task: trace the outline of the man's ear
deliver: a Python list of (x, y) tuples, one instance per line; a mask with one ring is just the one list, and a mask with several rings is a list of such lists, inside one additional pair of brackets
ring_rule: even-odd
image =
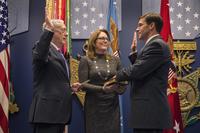
[(153, 21), (150, 25), (150, 28), (151, 30), (155, 28), (155, 23)]

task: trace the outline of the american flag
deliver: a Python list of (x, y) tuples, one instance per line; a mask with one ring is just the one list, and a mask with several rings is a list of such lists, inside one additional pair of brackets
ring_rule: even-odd
[[(172, 35), (174, 39), (194, 39), (200, 32), (200, 10), (199, 6), (200, 4), (200, 0), (170, 0), (169, 5), (170, 16), (170, 20)], [(156, 0), (152, 1), (148, 0), (143, 0), (143, 5), (142, 10), (143, 8), (143, 13), (148, 12), (157, 11), (159, 14), (159, 6), (157, 6), (160, 2), (160, 0)]]
[(9, 64), (9, 50), (8, 46), (9, 42), (8, 21), (8, 14), (7, 1), (5, 0), (0, 0), (0, 133), (8, 133), (8, 120), (9, 102)]
[(168, 81), (172, 80), (172, 78), (177, 77), (177, 73), (176, 75), (177, 71), (176, 66), (174, 61), (172, 59), (171, 62), (168, 74)]
[[(71, 3), (71, 13), (72, 15), (71, 20), (71, 24), (72, 28), (71, 33), (73, 39), (88, 39), (91, 33), (95, 31), (97, 29), (106, 29), (107, 22), (108, 10), (109, 0), (72, 0)], [(121, 28), (121, 0), (116, 0), (117, 8), (118, 21), (119, 31)]]

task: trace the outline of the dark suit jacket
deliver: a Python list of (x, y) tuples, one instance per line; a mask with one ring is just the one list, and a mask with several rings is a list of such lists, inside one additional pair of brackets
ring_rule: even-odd
[(51, 41), (53, 36), (53, 33), (49, 31), (44, 31), (38, 43), (34, 46), (33, 51), (33, 98), (30, 109), (29, 116), (29, 121), (32, 123), (46, 123), (65, 124), (69, 123), (71, 116), (71, 96), (70, 81), (67, 74), (65, 63), (62, 57), (58, 51), (51, 45), (50, 44)]
[(171, 114), (170, 109), (168, 103), (167, 94), (166, 92), (168, 84), (168, 73), (170, 62), (170, 51), (168, 45), (158, 36), (150, 40), (150, 42), (145, 45), (141, 51), (137, 56), (135, 63), (132, 59), (133, 64), (126, 68), (123, 68), (116, 76), (117, 81), (128, 80), (132, 82), (131, 95), (131, 110), (130, 121), (129, 123), (131, 128), (141, 128), (160, 129), (169, 128), (172, 126), (171, 119)]

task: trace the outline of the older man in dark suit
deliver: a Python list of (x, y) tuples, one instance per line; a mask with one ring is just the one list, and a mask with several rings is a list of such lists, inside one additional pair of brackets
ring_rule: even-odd
[(145, 45), (134, 60), (131, 60), (133, 64), (128, 67), (123, 69), (117, 73), (116, 78), (117, 81), (122, 81), (127, 80), (132, 82), (131, 92), (131, 110), (130, 125), (133, 129), (134, 133), (162, 133), (163, 129), (167, 128), (171, 128), (172, 124), (171, 119), (171, 114), (167, 98), (168, 74), (169, 67), (170, 63), (170, 51), (168, 46), (162, 39), (159, 34), (162, 28), (163, 24), (162, 18), (158, 14), (152, 13), (147, 13), (139, 18), (138, 26), (137, 28), (138, 38), (145, 41)]
[[(64, 131), (65, 125), (69, 124), (71, 116), (71, 95), (72, 93), (70, 85), (70, 77), (68, 59), (65, 59), (62, 54), (61, 49), (66, 42), (66, 35), (67, 37), (66, 27), (63, 21), (57, 19), (53, 20), (49, 20), (46, 14), (45, 22), (43, 26), (44, 30), (42, 35), (38, 43), (34, 46), (33, 51), (33, 89), (34, 87), (33, 96), (33, 100), (30, 109), (29, 117), (29, 121), (33, 124), (33, 133), (63, 133)], [(73, 90), (76, 87), (75, 84)]]

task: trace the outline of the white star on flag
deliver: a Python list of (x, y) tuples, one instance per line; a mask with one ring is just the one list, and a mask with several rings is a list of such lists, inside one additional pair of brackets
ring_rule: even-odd
[(88, 18), (88, 14), (86, 13), (84, 13), (83, 16), (83, 18)]
[(181, 132), (180, 131), (179, 123), (177, 123), (176, 119), (175, 121), (175, 126), (173, 128), (176, 132), (177, 133)]
[(186, 12), (190, 12), (191, 8), (188, 6), (185, 8)]
[(194, 18), (198, 18), (199, 14), (196, 12), (195, 11)]
[(87, 7), (88, 3), (85, 1), (82, 3), (83, 7)]
[(184, 4), (183, 3), (179, 1), (177, 4), (179, 8), (180, 7)]
[(81, 33), (79, 31), (75, 31), (75, 34), (78, 35)]
[(99, 29), (103, 29), (105, 27), (103, 25), (99, 25)]
[(76, 12), (79, 12), (80, 8), (76, 7), (77, 8), (74, 8)]
[(185, 34), (186, 36), (190, 36), (191, 34), (188, 30)]
[(182, 18), (182, 14), (178, 13), (180, 14), (177, 14), (177, 16), (180, 20)]
[(171, 19), (170, 22), (170, 24), (173, 24), (174, 22), (175, 21)]
[(91, 22), (91, 24), (95, 24), (96, 20), (93, 18), (94, 19), (90, 20)]
[(6, 40), (4, 39), (3, 39), (0, 41), (2, 45), (5, 44)]
[(186, 24), (190, 24), (191, 20), (189, 20), (188, 18), (185, 20)]
[(93, 8), (90, 8), (92, 12), (95, 12), (96, 8), (95, 7), (91, 7)]
[(5, 32), (2, 32), (3, 37), (5, 37), (7, 33), (8, 32), (3, 31)]
[(178, 31), (182, 31), (183, 27), (180, 25), (177, 27)]
[(170, 7), (169, 11), (170, 9), (170, 12), (172, 12), (174, 11), (174, 8)]
[(198, 31), (199, 27), (199, 26), (196, 25), (192, 28), (194, 28), (194, 30)]
[(76, 24), (80, 24), (80, 20), (78, 19), (76, 19), (75, 22)]
[(0, 10), (1, 11), (3, 11), (3, 7), (1, 5)]
[(100, 13), (99, 16), (101, 18), (103, 18), (104, 14)]
[(88, 28), (88, 26), (84, 25), (83, 28), (83, 30), (87, 30)]

